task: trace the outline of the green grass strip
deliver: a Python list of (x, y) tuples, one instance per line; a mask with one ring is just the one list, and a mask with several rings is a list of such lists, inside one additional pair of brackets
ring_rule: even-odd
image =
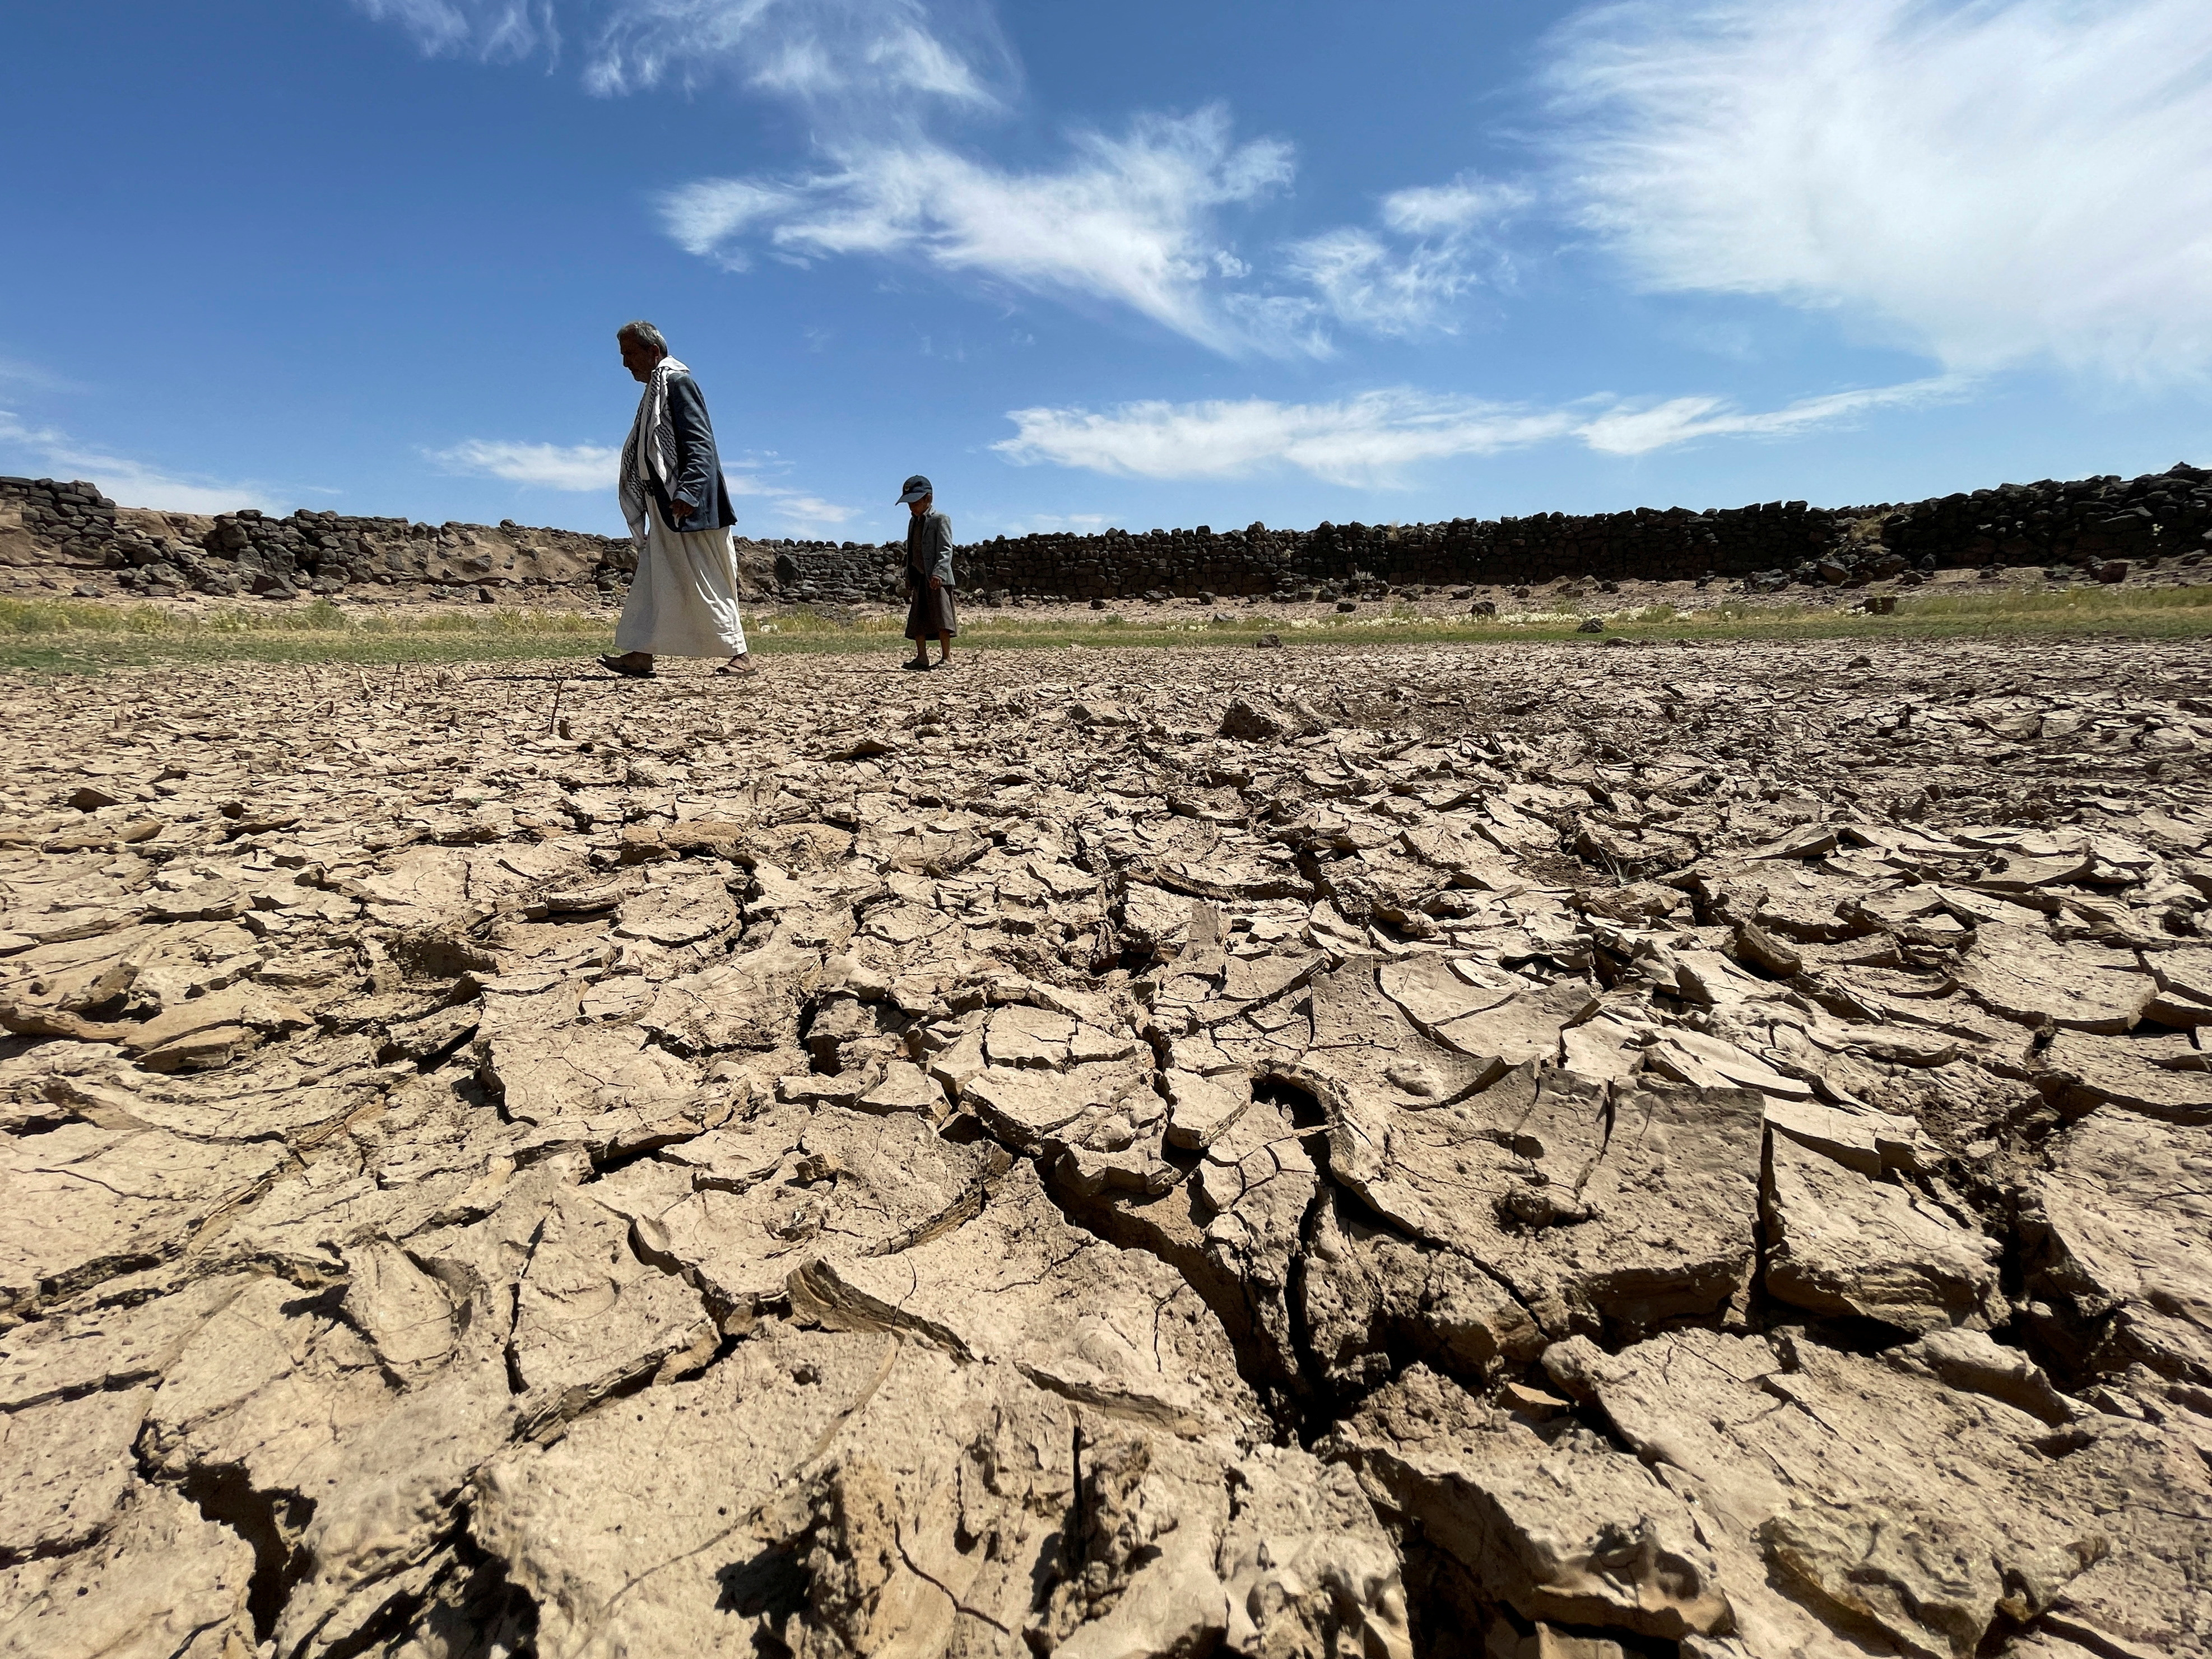
[[(307, 606), (192, 609), (80, 601), (0, 601), (0, 668), (76, 674), (154, 665), (235, 661), (362, 665), (571, 659), (581, 664), (612, 645), (612, 616), (512, 607), (411, 617), (356, 611), (319, 601)], [(1602, 615), (1607, 635), (1638, 641), (2101, 637), (2168, 640), (2212, 635), (2212, 586), (2193, 587), (1905, 593), (1888, 617), (1796, 603), (1757, 605), (1735, 599), (1684, 612), (1665, 605)], [(1403, 605), (1291, 621), (1254, 610), (1180, 621), (1107, 615), (1056, 620), (987, 611), (972, 614), (960, 637), (963, 650), (1251, 646), (1262, 634), (1278, 634), (1285, 647), (1536, 641), (1600, 644), (1603, 635), (1581, 631), (1580, 614), (1533, 612), (1493, 619), (1425, 617)], [(846, 619), (801, 609), (757, 613), (750, 636), (763, 654), (904, 651), (900, 615)]]

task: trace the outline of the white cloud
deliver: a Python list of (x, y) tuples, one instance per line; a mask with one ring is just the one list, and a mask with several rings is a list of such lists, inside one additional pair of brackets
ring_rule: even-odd
[(1006, 62), (986, 15), (970, 14), (959, 41), (948, 40), (920, 0), (603, 0), (604, 18), (593, 38), (584, 80), (592, 91), (611, 96), (662, 85), (696, 86), (712, 65), (728, 62), (752, 87), (780, 95), (816, 102), (884, 95), (942, 100), (956, 105), (988, 106), (999, 101), (990, 78)]
[[(526, 486), (578, 493), (615, 490), (621, 452), (612, 447), (472, 439), (445, 450), (428, 452), (429, 459), (451, 473), (494, 477)], [(771, 459), (747, 457), (724, 459), (724, 481), (732, 496), (762, 498), (779, 520), (795, 526), (836, 526), (855, 516), (854, 511), (777, 481), (784, 465)]]
[(1108, 515), (1102, 514), (1036, 514), (1000, 522), (997, 532), (1012, 538), (1034, 533), (1067, 532), (1089, 534), (1105, 529), (1111, 522)]
[(1336, 402), (1293, 404), (1260, 399), (1171, 404), (1163, 401), (1133, 402), (1102, 413), (1079, 408), (1031, 408), (1009, 412), (1018, 434), (993, 447), (1018, 464), (1046, 462), (1115, 475), (1164, 479), (1236, 477), (1284, 464), (1340, 485), (1388, 485), (1418, 464), (1573, 440), (1608, 455), (1637, 455), (1713, 435), (1786, 437), (1840, 422), (1875, 407), (1926, 402), (1955, 393), (1958, 382), (1940, 379), (1808, 398), (1771, 411), (1744, 411), (1717, 398), (1683, 398), (1649, 405), (1604, 396), (1550, 410), (1397, 388), (1379, 390)]
[(1249, 202), (1288, 182), (1293, 167), (1288, 146), (1272, 139), (1232, 143), (1226, 114), (1217, 106), (1186, 118), (1138, 116), (1123, 136), (1079, 133), (1071, 161), (1057, 171), (1010, 172), (926, 140), (854, 147), (833, 170), (793, 180), (702, 180), (669, 194), (662, 206), (669, 234), (690, 251), (724, 259), (743, 258), (748, 234), (783, 256), (804, 259), (842, 255), (897, 257), (1031, 293), (1121, 304), (1181, 334), (1220, 351), (1306, 349), (1303, 338), (1280, 332), (1281, 315), (1256, 307), (1237, 312), (1208, 283), (1236, 265), (1212, 228), (1218, 209)]
[(1996, 0), (1946, 7), (1911, 0), (1711, 0), (1697, 6), (1619, 4), (1589, 12), (1560, 37), (1549, 83), (1570, 125), (1559, 137), (1564, 187), (1595, 229), (1650, 289), (1771, 295), (1799, 306), (1841, 308), (1958, 371), (1978, 372), (2041, 358), (2130, 380), (2198, 378), (2212, 368), (2212, 9), (2201, 0)]
[(1292, 295), (1263, 295), (1243, 292), (1223, 295), (1218, 301), (1224, 314), (1233, 320), (1242, 337), (1261, 343), (1262, 349), (1278, 356), (1300, 353), (1323, 359), (1334, 355), (1334, 348), (1322, 324), (1322, 307), (1309, 296)]
[(270, 513), (282, 513), (294, 503), (262, 485), (216, 482), (199, 475), (182, 477), (127, 459), (93, 454), (82, 456), (72, 463), (109, 497), (123, 505), (201, 514), (228, 513), (251, 507)]
[(744, 180), (705, 179), (666, 193), (660, 204), (664, 225), (673, 240), (689, 252), (714, 259), (725, 268), (737, 272), (750, 268), (751, 262), (746, 249), (736, 239), (758, 223), (787, 211), (803, 201), (803, 196), (790, 190)]
[(64, 378), (39, 365), (6, 357), (0, 357), (0, 383), (12, 383), (40, 393), (80, 392), (85, 388), (78, 383)]
[(1575, 435), (1593, 450), (1609, 454), (1638, 455), (1712, 436), (1789, 437), (1818, 428), (1841, 424), (1873, 410), (1948, 401), (1965, 394), (1969, 384), (1960, 377), (1940, 376), (1891, 386), (1850, 391), (1805, 398), (1770, 411), (1743, 411), (1725, 398), (1706, 396), (1678, 398), (1645, 407), (1622, 404), (1587, 419), (1576, 428)]
[(1463, 233), (1487, 222), (1503, 219), (1534, 199), (1526, 187), (1464, 173), (1443, 185), (1413, 187), (1395, 191), (1382, 198), (1381, 216), (1387, 226), (1403, 234), (1419, 235)]
[(52, 477), (90, 481), (119, 505), (195, 514), (216, 514), (250, 507), (270, 512), (281, 511), (291, 503), (264, 484), (224, 482), (198, 474), (179, 475), (140, 461), (82, 447), (58, 428), (30, 427), (12, 412), (0, 409), (0, 447), (37, 457), (37, 465), (52, 468)]
[(1359, 483), (1387, 479), (1410, 464), (1462, 454), (1491, 453), (1565, 435), (1573, 427), (1571, 416), (1400, 389), (1371, 392), (1340, 402), (1292, 405), (1261, 399), (1172, 404), (1157, 400), (1127, 404), (1101, 414), (1079, 408), (1031, 408), (1010, 412), (1018, 434), (993, 447), (1018, 463), (1045, 461), (1115, 475), (1160, 478), (1230, 477), (1282, 462), (1335, 483)]
[(935, 18), (921, 0), (354, 0), (367, 16), (404, 29), (426, 54), (469, 56), (489, 62), (557, 61), (568, 37), (581, 43), (583, 84), (595, 94), (617, 96), (665, 86), (689, 90), (730, 73), (763, 91), (813, 102), (922, 100), (985, 107), (1000, 100), (994, 82), (1010, 78), (1009, 62), (987, 10), (955, 5), (948, 20)]
[(725, 483), (733, 496), (761, 498), (768, 501), (773, 513), (782, 523), (794, 529), (817, 528), (826, 529), (840, 526), (857, 516), (857, 509), (828, 501), (822, 497), (779, 483), (771, 477), (762, 477), (763, 471), (781, 471), (781, 463), (745, 459), (725, 465)]
[(699, 85), (712, 74), (732, 73), (757, 92), (806, 104), (820, 167), (799, 177), (700, 178), (661, 197), (663, 226), (680, 247), (738, 272), (763, 252), (796, 262), (839, 257), (898, 258), (1028, 294), (1123, 307), (1224, 354), (1331, 355), (1324, 319), (1390, 337), (1449, 327), (1449, 309), (1491, 264), (1483, 229), (1522, 201), (1516, 188), (1469, 177), (1392, 193), (1380, 205), (1392, 246), (1364, 230), (1341, 230), (1291, 246), (1281, 276), (1291, 291), (1271, 291), (1215, 227), (1218, 216), (1290, 183), (1291, 147), (1272, 138), (1235, 144), (1221, 107), (1182, 118), (1140, 113), (1120, 136), (1080, 131), (1062, 166), (1019, 169), (981, 161), (927, 133), (933, 113), (1000, 108), (1019, 77), (983, 0), (354, 0), (369, 15), (407, 29), (425, 52), (512, 58), (558, 52), (565, 31), (582, 42), (585, 85), (604, 96)]
[(1428, 331), (1453, 332), (1455, 311), (1462, 295), (1486, 282), (1502, 286), (1511, 270), (1493, 236), (1496, 227), (1532, 198), (1522, 187), (1463, 174), (1443, 185), (1407, 188), (1383, 197), (1379, 216), (1387, 230), (1419, 240), (1398, 249), (1364, 228), (1340, 228), (1291, 245), (1287, 264), (1289, 274), (1313, 288), (1322, 307), (1346, 325), (1385, 337), (1405, 337)]
[(1449, 307), (1479, 280), (1462, 250), (1451, 244), (1418, 246), (1405, 253), (1396, 252), (1364, 228), (1343, 228), (1293, 245), (1288, 264), (1291, 274), (1313, 287), (1328, 312), (1343, 323), (1380, 335), (1401, 337), (1430, 330), (1449, 331)]
[(430, 458), (447, 471), (463, 474), (489, 476), (526, 485), (577, 493), (614, 489), (621, 453), (617, 449), (588, 445), (564, 446), (471, 439), (450, 449), (430, 452)]
[(467, 54), (489, 61), (513, 61), (557, 52), (561, 41), (552, 0), (355, 0), (359, 8), (374, 21), (397, 25), (413, 37), (422, 51), (429, 55)]

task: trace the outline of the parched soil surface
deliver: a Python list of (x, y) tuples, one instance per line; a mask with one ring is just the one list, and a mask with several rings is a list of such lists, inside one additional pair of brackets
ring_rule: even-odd
[(690, 665), (648, 683), (501, 664), (427, 671), (198, 667), (0, 686), (0, 1656), (1910, 1656), (2203, 1654), (2212, 1642), (2212, 708), (2202, 646), (1827, 645), (1007, 653), (921, 676), (882, 656), (784, 657), (738, 680)]

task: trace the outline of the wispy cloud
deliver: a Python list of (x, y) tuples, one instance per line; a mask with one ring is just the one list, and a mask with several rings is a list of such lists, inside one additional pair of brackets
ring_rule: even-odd
[(748, 270), (752, 263), (751, 251), (739, 239), (757, 226), (802, 207), (807, 198), (804, 189), (741, 179), (711, 179), (696, 181), (665, 195), (659, 205), (663, 224), (672, 239), (689, 252), (711, 258), (733, 272)]
[(1391, 229), (1410, 235), (1461, 235), (1501, 221), (1528, 205), (1533, 198), (1527, 186), (1505, 181), (1486, 179), (1472, 173), (1462, 173), (1443, 185), (1407, 187), (1384, 196), (1379, 216)]
[(395, 24), (413, 37), (422, 52), (433, 55), (465, 54), (495, 62), (520, 60), (558, 53), (562, 39), (552, 0), (354, 0), (358, 8), (374, 21)]
[(2189, 380), (2212, 371), (2212, 9), (2199, 0), (1987, 0), (1956, 6), (1912, 0), (1711, 0), (1698, 5), (1613, 4), (1584, 14), (1559, 37), (1548, 83), (1566, 124), (1558, 135), (1564, 189), (1583, 218), (1650, 289), (1770, 295), (1799, 306), (1839, 308), (1957, 370), (1978, 372), (2041, 358), (2130, 381)]
[(733, 496), (763, 498), (770, 504), (770, 511), (787, 526), (794, 530), (830, 529), (844, 525), (857, 516), (857, 509), (830, 501), (819, 496), (779, 482), (787, 466), (775, 459), (748, 457), (725, 464), (725, 481)]
[(84, 387), (79, 383), (56, 374), (40, 365), (0, 356), (0, 384), (12, 384), (36, 392), (47, 394), (83, 391)]
[(1346, 226), (1292, 244), (1288, 252), (1287, 272), (1315, 289), (1320, 308), (1346, 326), (1385, 337), (1405, 337), (1425, 332), (1455, 332), (1458, 303), (1468, 291), (1485, 283), (1505, 286), (1512, 270), (1496, 234), (1504, 222), (1534, 198), (1524, 187), (1462, 175), (1445, 185), (1404, 189), (1383, 197), (1378, 215), (1383, 232)]
[[(528, 487), (574, 493), (611, 492), (617, 486), (621, 452), (611, 447), (471, 439), (446, 449), (425, 452), (441, 470), (458, 475), (494, 477)], [(796, 528), (841, 525), (856, 515), (854, 511), (781, 482), (787, 465), (773, 457), (747, 457), (724, 459), (725, 482), (732, 495), (763, 499), (779, 520)]]
[(52, 469), (52, 475), (91, 482), (121, 505), (188, 513), (215, 514), (248, 507), (277, 512), (290, 502), (270, 486), (251, 483), (222, 481), (201, 474), (179, 473), (80, 444), (60, 429), (32, 426), (11, 411), (0, 410), (0, 448), (35, 457), (38, 466)]
[(1068, 164), (1051, 171), (1006, 170), (930, 141), (855, 147), (831, 169), (790, 179), (704, 179), (669, 194), (662, 206), (667, 230), (688, 251), (742, 266), (756, 246), (799, 261), (847, 254), (902, 258), (1032, 294), (1121, 304), (1187, 337), (1221, 351), (1304, 349), (1310, 343), (1296, 326), (1304, 315), (1230, 303), (1223, 273), (1243, 270), (1214, 224), (1220, 209), (1253, 201), (1288, 183), (1293, 169), (1290, 147), (1272, 138), (1235, 143), (1225, 112), (1215, 106), (1187, 117), (1138, 116), (1122, 136), (1078, 133)]
[(1444, 185), (1400, 190), (1381, 198), (1377, 228), (1347, 226), (1287, 245), (1277, 271), (1260, 274), (1228, 244), (1222, 216), (1290, 185), (1296, 168), (1291, 146), (1274, 138), (1234, 143), (1226, 112), (1217, 105), (1188, 117), (1139, 115), (1121, 137), (1082, 132), (1064, 167), (1025, 172), (998, 168), (924, 139), (852, 149), (837, 167), (803, 177), (701, 179), (663, 197), (664, 226), (682, 247), (741, 272), (762, 253), (799, 261), (854, 255), (905, 259), (1039, 295), (1121, 304), (1208, 348), (1231, 355), (1332, 356), (1329, 324), (1394, 338), (1455, 331), (1459, 301), (1474, 287), (1508, 287), (1512, 271), (1498, 233), (1534, 198), (1524, 186), (1462, 175)]
[(664, 84), (696, 85), (710, 66), (726, 62), (757, 90), (818, 103), (872, 97), (923, 100), (985, 108), (999, 101), (1007, 62), (986, 11), (972, 11), (956, 20), (963, 26), (951, 33), (917, 0), (612, 0), (594, 39), (584, 80), (592, 90), (609, 96)]
[(800, 107), (816, 160), (811, 169), (696, 180), (662, 199), (665, 228), (682, 246), (738, 270), (766, 258), (903, 260), (990, 290), (1128, 309), (1217, 352), (1329, 356), (1332, 333), (1407, 338), (1455, 330), (1476, 290), (1509, 289), (1515, 270), (1504, 228), (1538, 214), (1596, 238), (1644, 289), (1759, 296), (1847, 313), (1857, 331), (1973, 374), (2044, 357), (2127, 380), (2189, 380), (2212, 373), (2212, 10), (2200, 0), (1638, 0), (1589, 6), (1551, 40), (1544, 78), (1553, 160), (1540, 203), (1522, 185), (1468, 175), (1384, 195), (1371, 221), (1302, 235), (1260, 258), (1234, 245), (1231, 216), (1291, 181), (1292, 149), (1279, 138), (1233, 143), (1223, 112), (1137, 118), (1120, 134), (1080, 133), (1059, 162), (1010, 166), (945, 137), (942, 122), (1012, 106), (1020, 76), (987, 0), (352, 0), (431, 52), (572, 65), (592, 92), (611, 96), (726, 82)]
[(756, 93), (804, 105), (817, 166), (793, 174), (698, 179), (661, 197), (662, 223), (679, 246), (738, 273), (766, 256), (794, 262), (856, 257), (908, 262), (984, 287), (1086, 306), (1121, 307), (1224, 355), (1330, 356), (1329, 325), (1398, 337), (1449, 327), (1456, 300), (1503, 268), (1487, 231), (1522, 199), (1514, 188), (1468, 176), (1384, 197), (1376, 228), (1340, 228), (1277, 250), (1276, 269), (1256, 272), (1221, 224), (1224, 216), (1290, 184), (1292, 148), (1275, 137), (1236, 143), (1219, 106), (1189, 115), (1137, 114), (1121, 132), (1077, 131), (1062, 162), (1019, 168), (983, 160), (940, 137), (938, 119), (1006, 106), (1019, 75), (983, 0), (354, 0), (368, 15), (405, 29), (426, 52), (551, 60), (574, 40), (589, 89), (609, 97), (729, 76)]
[(470, 56), (486, 62), (559, 61), (570, 41), (575, 42), (583, 84), (594, 94), (612, 97), (665, 86), (688, 91), (726, 76), (770, 94), (819, 104), (913, 100), (983, 107), (1000, 102), (1012, 68), (988, 9), (979, 4), (930, 9), (917, 0), (353, 0), (368, 17), (402, 28), (429, 56)]
[(1000, 523), (997, 532), (1010, 537), (1057, 532), (1073, 532), (1079, 533), (1093, 533), (1107, 527), (1111, 521), (1109, 515), (1102, 514), (1033, 514)]
[(1164, 479), (1226, 477), (1285, 465), (1336, 484), (1393, 485), (1419, 464), (1469, 455), (1486, 455), (1555, 441), (1577, 441), (1601, 453), (1631, 457), (1711, 436), (1786, 437), (1842, 422), (1877, 407), (1930, 402), (1958, 392), (1959, 382), (1938, 379), (1808, 398), (1774, 410), (1744, 411), (1723, 398), (1695, 396), (1647, 404), (1603, 395), (1551, 410), (1391, 387), (1330, 403), (1285, 404), (1262, 399), (1172, 404), (1160, 400), (1126, 404), (1106, 411), (1041, 407), (1010, 411), (1018, 434), (993, 447), (1015, 463), (1049, 463), (1115, 475)]
[(459, 474), (491, 477), (528, 486), (579, 493), (614, 489), (621, 453), (617, 449), (588, 445), (568, 446), (471, 439), (448, 449), (429, 452), (429, 458), (448, 471)]
[(1790, 438), (1814, 429), (1846, 424), (1856, 416), (1879, 409), (1917, 406), (1953, 400), (1966, 395), (1972, 384), (1963, 377), (1943, 375), (1882, 387), (1853, 390), (1803, 398), (1773, 410), (1742, 411), (1729, 399), (1709, 396), (1681, 397), (1647, 406), (1620, 404), (1578, 423), (1573, 434), (1595, 451), (1616, 455), (1638, 455), (1709, 437)]
[(1392, 479), (1411, 464), (1461, 455), (1486, 453), (1565, 436), (1573, 427), (1571, 416), (1398, 388), (1372, 392), (1335, 403), (1284, 404), (1261, 398), (1174, 404), (1161, 401), (1133, 402), (1099, 413), (1079, 408), (1030, 408), (1009, 412), (1018, 434), (993, 447), (1016, 463), (1048, 462), (1115, 475), (1159, 478), (1224, 477), (1284, 464), (1336, 483), (1364, 483)]

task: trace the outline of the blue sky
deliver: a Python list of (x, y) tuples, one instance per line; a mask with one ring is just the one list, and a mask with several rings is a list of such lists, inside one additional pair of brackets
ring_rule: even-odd
[(2200, 1), (1710, 0), (1710, 3), (991, 4), (986, 0), (78, 0), (10, 7), (0, 109), (13, 202), (0, 268), (0, 471), (96, 479), (124, 502), (211, 510), (243, 504), (619, 529), (611, 461), (635, 403), (611, 335), (629, 316), (656, 320), (705, 387), (747, 532), (869, 540), (896, 533), (898, 479), (930, 472), (963, 538), (1043, 528), (1385, 521), (1799, 498), (1837, 505), (2212, 459), (2212, 9)]

